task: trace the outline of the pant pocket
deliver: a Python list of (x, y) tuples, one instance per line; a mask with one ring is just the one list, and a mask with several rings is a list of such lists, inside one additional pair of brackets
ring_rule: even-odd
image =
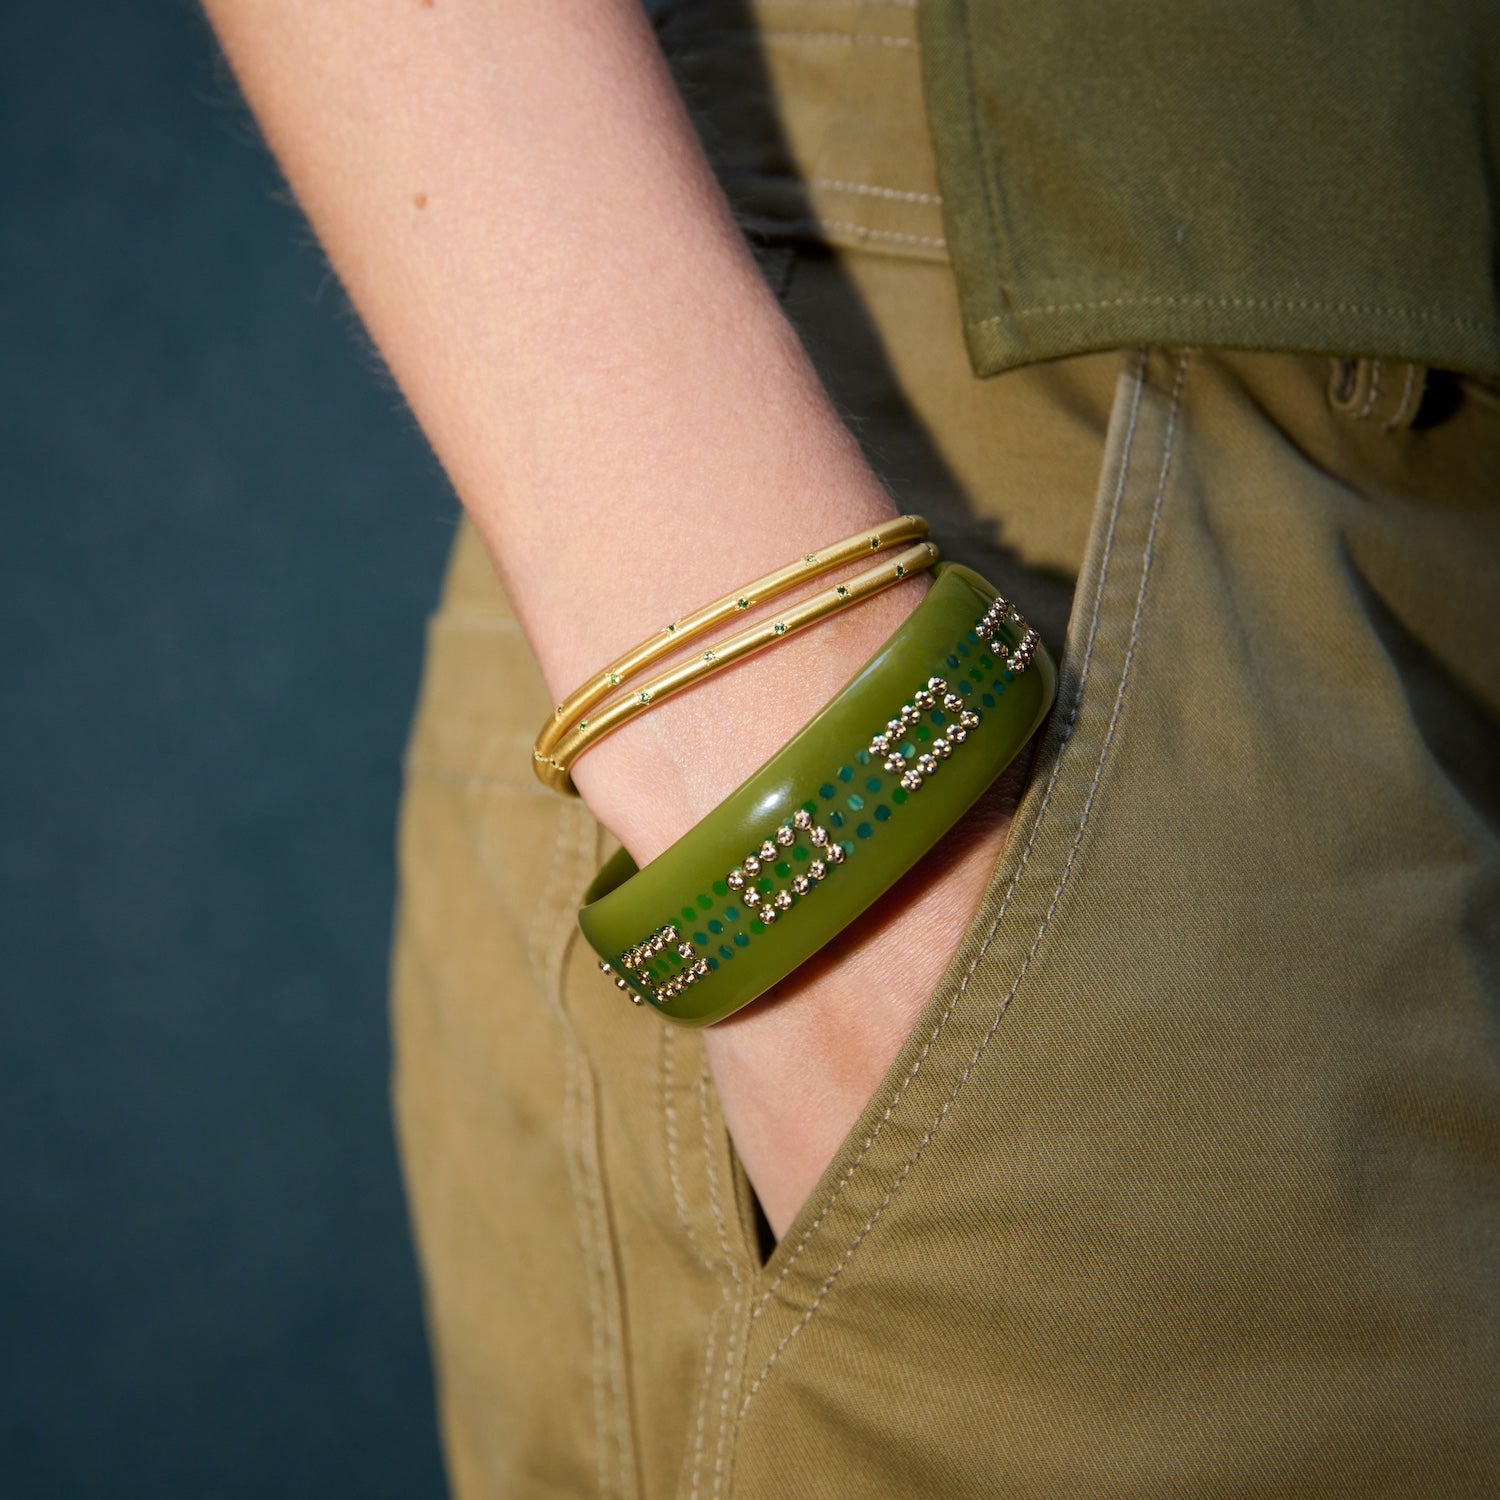
[(756, 1288), (734, 1468), (744, 1493), (772, 1492), (791, 1473), (818, 1495), (994, 1496), (1479, 1493), (1495, 1462), (1496, 1312), (1474, 1247), (1500, 1243), (1494, 1163), (1500, 1132), (1493, 1022), (1469, 916), (1494, 880), (1493, 855), (1434, 772), (1346, 561), (1345, 530), (1360, 521), (1351, 474), (1330, 475), (1269, 411), (1331, 421), (1318, 362), (1163, 352), (1135, 358), (1120, 383), (1052, 721), (1003, 860), (923, 1021)]

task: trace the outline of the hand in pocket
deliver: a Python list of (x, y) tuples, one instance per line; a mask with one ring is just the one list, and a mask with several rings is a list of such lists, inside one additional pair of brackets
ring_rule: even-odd
[(750, 1006), (702, 1033), (733, 1143), (775, 1236), (781, 1238), (881, 1085), (961, 944), (1006, 844), (1011, 823), (1035, 753), (1035, 741), (925, 857), (812, 960)]

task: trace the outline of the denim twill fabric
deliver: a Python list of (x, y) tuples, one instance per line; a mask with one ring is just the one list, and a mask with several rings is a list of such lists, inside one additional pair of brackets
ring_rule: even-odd
[[(576, 931), (577, 898), (614, 842), (581, 805), (542, 792), (527, 757), (549, 704), (532, 656), (472, 529), (460, 526), (407, 752), (393, 974), (397, 1119), (433, 1338), (449, 1472), (457, 1496), (764, 1497), (1481, 1496), (1500, 1466), (1500, 1313), (1493, 1290), (1500, 1240), (1500, 743), (1500, 394), (1485, 382), (1407, 361), (1157, 348), (1086, 355), (973, 378), (924, 135), (914, 15), (902, 7), (830, 4), (762, 6), (756, 37), (705, 26), (673, 45), (673, 62), (789, 312), (902, 507), (930, 515), (938, 542), (1026, 603), (1061, 660), (1061, 686), (1004, 854), (922, 1021), (797, 1219), (767, 1260), (697, 1038), (635, 1011), (600, 977)], [(902, 45), (836, 39), (874, 23)]]

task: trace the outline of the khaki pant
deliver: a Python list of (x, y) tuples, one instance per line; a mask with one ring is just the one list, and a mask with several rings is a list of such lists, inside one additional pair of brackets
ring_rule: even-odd
[[(765, 266), (902, 509), (927, 514), (940, 545), (1022, 603), (1060, 659), (1060, 688), (1002, 859), (935, 996), (869, 1107), (784, 1239), (763, 1257), (750, 1189), (726, 1133), (698, 1037), (630, 1007), (597, 971), (574, 915), (584, 886), (615, 844), (582, 805), (543, 792), (529, 768), (530, 744), (551, 703), (474, 532), (459, 528), (409, 747), (393, 976), (399, 1130), (425, 1285), (451, 1479), (459, 1497), (1165, 1497), (1490, 1495), (1500, 1472), (1500, 785), (1500, 396), (1450, 373), (1381, 361), (1167, 349), (1102, 352), (978, 381), (969, 372), (934, 206), (912, 47), (833, 42), (847, 6), (776, 11), (760, 50), (710, 24), (679, 49), (677, 68), (748, 221), (767, 233)], [(910, 11), (878, 10), (898, 42)]]

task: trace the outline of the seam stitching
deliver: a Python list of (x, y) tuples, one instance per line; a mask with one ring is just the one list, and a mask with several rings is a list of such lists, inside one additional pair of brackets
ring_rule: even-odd
[(1186, 306), (1285, 311), (1290, 310), (1366, 315), (1413, 321), (1446, 323), (1455, 328), (1488, 334), (1495, 332), (1491, 324), (1450, 314), (1437, 309), (1378, 307), (1347, 303), (1297, 299), (1268, 299), (1233, 296), (1192, 295), (1165, 295), (1144, 297), (1129, 296), (1091, 301), (1034, 305), (974, 321), (969, 327), (982, 328), (1020, 318), (1138, 306)]
[[(742, 1289), (742, 1278), (730, 1247), (719, 1199), (717, 1170), (714, 1165), (708, 1098), (708, 1065), (705, 1053), (699, 1077), (699, 1101), (705, 1164), (711, 1212), (718, 1236), (724, 1264), (732, 1275), (735, 1291)], [(728, 1284), (719, 1278), (725, 1307), (730, 1309), (721, 1388), (720, 1422), (715, 1451), (713, 1495), (720, 1495), (724, 1479), (725, 1453), (729, 1422), (730, 1386), (738, 1340), (731, 1304), (735, 1299)]]
[(1391, 432), (1397, 430), (1408, 417), (1416, 385), (1417, 365), (1409, 361), (1400, 403), (1390, 418), (1382, 424), (1384, 431)]
[(689, 1500), (698, 1500), (700, 1493), (701, 1473), (707, 1414), (707, 1402), (717, 1342), (718, 1321), (727, 1304), (723, 1301), (714, 1309), (710, 1317), (706, 1342), (704, 1365), (699, 1385), (691, 1486)]
[(834, 178), (818, 177), (807, 179), (790, 172), (764, 172), (747, 168), (729, 167), (720, 169), (720, 175), (735, 180), (750, 180), (761, 183), (778, 185), (799, 191), (808, 187), (895, 202), (928, 205), (942, 205), (941, 195), (915, 190), (898, 189), (886, 186)]
[(1370, 365), (1370, 380), (1365, 401), (1354, 415), (1354, 420), (1367, 420), (1380, 400), (1382, 368), (1380, 358), (1374, 358)]
[(796, 1325), (784, 1336), (749, 1389), (741, 1410), (741, 1418), (783, 1351), (811, 1321), (833, 1287), (933, 1139), (967, 1081), (998, 1031), (1010, 1004), (1026, 976), (1056, 912), (1086, 829), (1121, 712), (1138, 637), (1153, 557), (1156, 528), (1170, 467), (1181, 391), (1191, 354), (1182, 354), (1171, 397), (1156, 496), (1142, 558), (1142, 570), (1128, 647), (1122, 664), (1115, 704), (1074, 838), (1044, 919), (1009, 991), (1002, 1000), (991, 1025), (929, 1127), (879, 1205), (873, 1211)]
[(1114, 544), (1115, 529), (1135, 436), (1146, 361), (1143, 355), (1137, 363), (1131, 410), (1114, 491), (1083, 661), (1050, 777), (1029, 838), (990, 929), (949, 1005), (945, 1008), (923, 1048), (856, 1157), (835, 1186), (819, 1215), (805, 1232), (789, 1258), (755, 1305), (752, 1316), (759, 1317), (834, 1206), (888, 1123), (950, 1019), (974, 971), (990, 945), (1026, 869), (1062, 768), (1063, 752), (1070, 738), (1090, 671), (1104, 591)]
[(678, 1221), (691, 1245), (706, 1269), (711, 1269), (710, 1262), (688, 1218), (685, 1195), (680, 1172), (676, 1110), (672, 1100), (672, 1093), (675, 1085), (673, 1057), (675, 1049), (675, 1029), (670, 1026), (661, 1027), (662, 1041), (660, 1052), (665, 1145), (669, 1179)]

